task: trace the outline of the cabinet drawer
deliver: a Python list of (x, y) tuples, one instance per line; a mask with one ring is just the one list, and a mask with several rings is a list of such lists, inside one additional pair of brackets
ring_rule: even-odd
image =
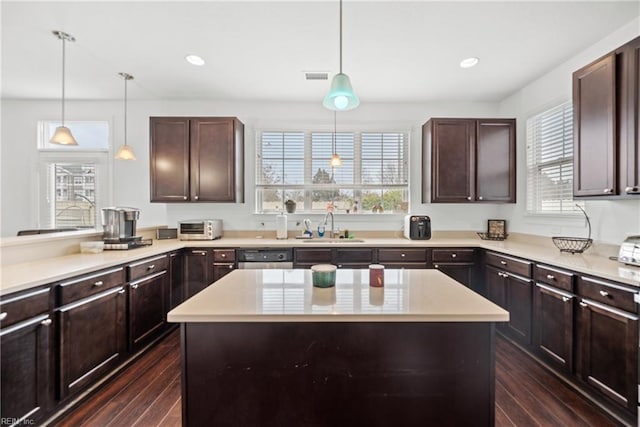
[(120, 267), (84, 276), (60, 283), (59, 287), (59, 293), (60, 305), (65, 305), (76, 300), (101, 292), (109, 288), (123, 284), (125, 280), (125, 273), (124, 268)]
[(613, 283), (581, 276), (577, 283), (577, 293), (582, 297), (590, 299), (633, 313), (637, 313), (637, 307), (634, 301), (634, 293), (637, 293), (637, 290), (629, 289)]
[(131, 264), (127, 265), (127, 273), (128, 281), (134, 281), (144, 277), (167, 269), (168, 264), (168, 260), (166, 255), (156, 257), (147, 259)]
[(378, 260), (380, 263), (395, 262), (426, 262), (426, 249), (378, 249)]
[(6, 297), (0, 303), (0, 326), (3, 328), (46, 312), (50, 311), (50, 294), (51, 288), (49, 287), (44, 289), (34, 290), (14, 296), (10, 295)]
[(313, 264), (328, 263), (332, 262), (332, 249), (314, 248), (304, 249), (295, 249), (295, 263), (309, 263)]
[(522, 276), (527, 278), (531, 278), (532, 263), (531, 262), (509, 257), (491, 252), (486, 252), (486, 263), (494, 266), (508, 272)]
[(213, 258), (214, 262), (234, 262), (235, 260), (235, 250), (233, 249), (217, 249), (213, 250)]
[(363, 264), (367, 265), (367, 266), (373, 262), (373, 249), (357, 248), (337, 248), (335, 254), (335, 262), (338, 264)]
[(474, 249), (460, 249), (450, 248), (448, 249), (432, 249), (432, 258), (433, 262), (448, 263), (470, 263), (474, 262)]
[(534, 278), (536, 282), (544, 283), (573, 293), (573, 279), (574, 275), (572, 273), (560, 270), (543, 265), (534, 265)]

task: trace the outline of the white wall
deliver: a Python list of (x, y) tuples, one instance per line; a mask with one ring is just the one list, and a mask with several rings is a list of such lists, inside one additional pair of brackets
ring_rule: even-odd
[[(317, 103), (216, 102), (206, 101), (130, 101), (128, 107), (128, 142), (133, 148), (138, 159), (134, 162), (113, 161), (112, 205), (137, 207), (141, 209), (140, 226), (166, 224), (174, 226), (179, 219), (204, 218), (223, 218), (225, 230), (250, 230), (259, 228), (259, 224), (264, 222), (266, 231), (275, 229), (275, 216), (254, 214), (254, 179), (255, 133), (263, 129), (295, 128), (301, 126), (333, 130), (333, 114)], [(238, 116), (245, 125), (245, 204), (161, 204), (149, 202), (149, 117), (162, 115), (201, 116)], [(434, 205), (421, 203), (421, 165), (422, 147), (421, 126), (430, 117), (441, 116), (494, 117), (497, 112), (497, 104), (490, 103), (373, 104), (364, 102), (357, 110), (338, 114), (337, 131), (354, 126), (376, 129), (410, 130), (410, 213), (431, 215), (433, 230), (486, 230), (486, 219), (496, 217), (498, 205)], [(36, 123), (40, 120), (57, 119), (60, 106), (58, 101), (26, 101), (2, 100), (1, 187), (1, 236), (13, 236), (20, 229), (37, 227), (35, 209), (36, 197), (34, 193), (37, 179)], [(75, 120), (104, 119), (112, 122), (111, 144), (116, 147), (122, 143), (122, 101), (104, 102), (66, 101), (67, 118)], [(401, 230), (403, 220), (401, 215), (358, 216), (336, 215), (336, 226), (353, 230)], [(304, 215), (289, 215), (290, 229), (294, 229)], [(317, 224), (322, 215), (307, 215)]]
[[(546, 109), (572, 99), (572, 72), (615, 49), (640, 34), (640, 19), (635, 20), (584, 51), (579, 53), (501, 102), (499, 106), (499, 114), (517, 117), (518, 165), (517, 183), (518, 199), (517, 205), (503, 205), (499, 211), (501, 216), (507, 219), (511, 231), (550, 236), (560, 235), (567, 236), (586, 237), (587, 230), (584, 218), (571, 220), (554, 218), (541, 218), (526, 215), (526, 122), (527, 118)], [(585, 201), (585, 207), (593, 228), (592, 236), (595, 240), (618, 245), (628, 234), (640, 234), (640, 198), (632, 200), (616, 201)]]

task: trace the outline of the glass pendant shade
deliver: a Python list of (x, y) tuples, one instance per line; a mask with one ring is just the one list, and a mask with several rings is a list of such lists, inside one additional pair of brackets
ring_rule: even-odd
[(130, 146), (122, 144), (119, 148), (116, 154), (115, 159), (122, 160), (136, 160), (135, 153), (134, 155), (133, 151)]
[(330, 161), (330, 166), (333, 167), (338, 167), (342, 166), (342, 161), (340, 157), (337, 153), (334, 153)]
[(58, 126), (55, 131), (54, 134), (50, 140), (50, 143), (54, 144), (63, 145), (78, 145), (69, 128), (62, 126)]
[(340, 73), (333, 78), (329, 93), (328, 93), (323, 102), (323, 106), (328, 109), (336, 111), (344, 111), (353, 109), (359, 106), (360, 102), (359, 99), (354, 92), (348, 74)]

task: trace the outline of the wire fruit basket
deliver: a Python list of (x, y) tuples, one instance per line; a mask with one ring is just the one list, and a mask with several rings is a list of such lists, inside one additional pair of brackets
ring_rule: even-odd
[(589, 219), (586, 213), (580, 206), (576, 204), (576, 207), (581, 210), (585, 217), (587, 222), (588, 230), (588, 238), (568, 237), (552, 237), (552, 240), (555, 245), (561, 252), (565, 252), (573, 254), (582, 253), (586, 250), (592, 245), (591, 232), (591, 227)]

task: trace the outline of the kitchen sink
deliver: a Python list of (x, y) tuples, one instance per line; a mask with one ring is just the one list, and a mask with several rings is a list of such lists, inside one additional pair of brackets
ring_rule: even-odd
[(362, 239), (358, 239), (336, 238), (313, 238), (311, 239), (304, 239), (303, 242), (306, 243), (346, 243), (362, 243), (366, 241)]

